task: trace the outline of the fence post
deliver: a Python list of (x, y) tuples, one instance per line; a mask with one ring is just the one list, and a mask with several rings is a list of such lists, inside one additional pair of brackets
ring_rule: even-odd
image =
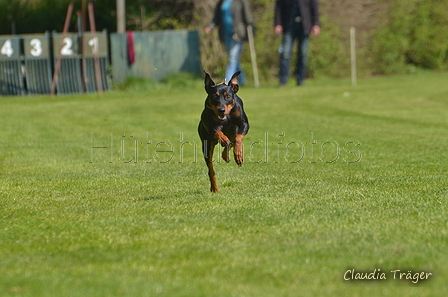
[(355, 31), (355, 27), (351, 26), (350, 29), (350, 42), (351, 62), (351, 78), (352, 86), (356, 86), (357, 84), (356, 62), (356, 52)]
[(53, 97), (55, 93), (56, 89), (56, 85), (61, 65), (62, 57), (61, 53), (64, 45), (63, 42), (68, 31), (70, 22), (70, 19), (72, 15), (73, 9), (73, 2), (72, 0), (69, 4), (67, 12), (63, 30), (63, 35), (62, 35), (60, 47), (58, 53), (58, 57), (55, 68), (53, 76), (51, 92), (50, 91), (50, 96)]

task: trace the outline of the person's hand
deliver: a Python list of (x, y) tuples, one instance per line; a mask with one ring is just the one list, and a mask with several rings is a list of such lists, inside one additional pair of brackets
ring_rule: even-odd
[(283, 27), (281, 25), (277, 25), (274, 27), (274, 31), (276, 35), (279, 35), (283, 33)]
[(313, 35), (317, 37), (318, 36), (320, 35), (320, 26), (316, 25), (313, 26), (311, 31)]
[(210, 34), (212, 31), (211, 27), (209, 26), (208, 25), (205, 29), (205, 33), (208, 34)]

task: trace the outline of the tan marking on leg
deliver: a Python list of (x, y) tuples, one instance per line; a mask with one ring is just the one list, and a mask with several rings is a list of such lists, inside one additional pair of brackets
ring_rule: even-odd
[(244, 136), (245, 135), (237, 134), (235, 138), (234, 152), (234, 156), (236, 163), (240, 166), (241, 166), (244, 160), (242, 145)]

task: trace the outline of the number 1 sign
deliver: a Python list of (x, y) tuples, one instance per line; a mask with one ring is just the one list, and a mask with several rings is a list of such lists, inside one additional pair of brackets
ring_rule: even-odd
[(101, 32), (97, 32), (94, 37), (92, 33), (85, 32), (84, 37), (83, 50), (85, 57), (94, 57), (95, 53), (96, 53), (98, 57), (108, 56), (107, 55), (107, 35)]

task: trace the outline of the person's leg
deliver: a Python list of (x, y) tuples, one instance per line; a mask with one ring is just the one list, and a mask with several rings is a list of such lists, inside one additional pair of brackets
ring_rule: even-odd
[(303, 30), (301, 25), (298, 34), (298, 53), (295, 77), (298, 85), (303, 85), (304, 81), (306, 77), (307, 57), (308, 47), (309, 36), (303, 33)]
[(294, 37), (293, 30), (289, 30), (289, 31), (283, 33), (282, 44), (279, 50), (280, 55), (279, 70), (279, 82), (281, 86), (286, 84), (287, 83), (289, 78), (290, 64), (291, 59), (294, 40)]
[[(239, 59), (240, 59), (240, 55), (242, 50), (242, 42), (235, 42), (233, 38), (231, 36), (226, 39), (226, 49), (228, 57), (228, 63), (226, 69), (225, 81), (228, 83), (233, 75), (235, 73), (238, 71), (242, 71)], [(240, 83), (242, 86), (244, 83), (244, 75), (241, 73), (239, 77)]]
[(239, 85), (245, 85), (245, 75), (240, 63), (240, 58), (239, 58), (241, 54), (242, 50), (243, 43), (241, 41), (240, 46), (240, 52), (238, 56), (238, 62), (237, 71), (241, 71), (241, 72), (238, 79), (239, 83)]

